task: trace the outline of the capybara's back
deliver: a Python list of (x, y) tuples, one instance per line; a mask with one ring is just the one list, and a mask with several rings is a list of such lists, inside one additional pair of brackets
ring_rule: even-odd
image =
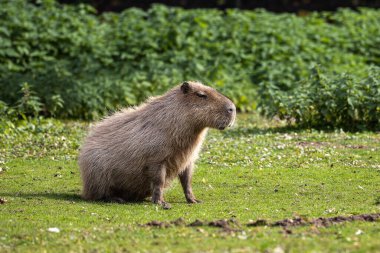
[(126, 109), (104, 119), (92, 127), (80, 151), (79, 162), (83, 184), (82, 198), (89, 200), (102, 200), (123, 202), (142, 200), (151, 195), (154, 203), (164, 203), (162, 192), (175, 177), (179, 176), (188, 202), (196, 202), (191, 189), (191, 177), (194, 163), (208, 127), (223, 129), (232, 124), (235, 118), (236, 112), (235, 107), (230, 100), (213, 89), (196, 82), (186, 82), (170, 90), (164, 95), (150, 99), (145, 103), (135, 108)]

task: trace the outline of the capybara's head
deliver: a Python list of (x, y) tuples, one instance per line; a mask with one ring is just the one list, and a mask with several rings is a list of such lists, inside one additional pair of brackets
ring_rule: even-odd
[(230, 126), (234, 123), (236, 115), (236, 108), (233, 102), (228, 98), (214, 89), (198, 82), (186, 81), (179, 85), (180, 92), (187, 111), (186, 116), (190, 118), (200, 127), (209, 127), (224, 130), (225, 128)]

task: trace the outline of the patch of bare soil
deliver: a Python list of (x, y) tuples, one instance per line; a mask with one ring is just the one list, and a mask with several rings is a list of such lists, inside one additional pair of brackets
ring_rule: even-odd
[(208, 224), (198, 219), (195, 220), (195, 221), (187, 225), (190, 226), (202, 226)]
[(223, 233), (224, 232), (234, 232), (241, 231), (241, 226), (239, 222), (235, 219), (222, 219), (208, 222), (206, 221), (202, 221), (198, 219), (193, 222), (186, 224), (183, 218), (181, 218), (177, 219), (177, 220), (169, 222), (163, 221), (164, 222), (156, 221), (151, 221), (145, 224), (144, 224), (140, 226), (148, 227), (152, 227), (167, 228), (173, 226), (188, 226), (195, 227), (204, 226), (217, 227), (222, 228)]
[(225, 232), (236, 232), (241, 231), (241, 226), (239, 222), (235, 219), (228, 219), (230, 220), (224, 219), (220, 219), (222, 220), (217, 220), (209, 222), (208, 225), (208, 226), (215, 227), (220, 227)]
[(376, 213), (374, 214), (366, 214), (347, 216), (349, 217), (340, 216), (328, 218), (318, 218), (313, 220), (312, 223), (313, 224), (317, 226), (328, 226), (333, 225), (339, 223), (350, 221), (362, 221), (373, 222), (380, 218), (380, 213)]
[[(340, 223), (347, 222), (357, 221), (374, 222), (380, 219), (380, 213), (375, 213), (373, 214), (364, 214), (348, 216), (325, 217), (321, 217), (313, 219), (307, 219), (300, 217), (298, 217), (271, 222), (264, 219), (259, 219), (255, 221), (250, 222), (246, 224), (249, 227), (271, 226), (272, 227), (282, 227), (285, 234), (290, 234), (293, 232), (288, 228), (300, 226), (312, 225), (316, 227), (325, 227)], [(166, 228), (174, 226), (189, 226), (194, 227), (205, 226), (222, 228), (222, 231), (228, 233), (242, 231), (242, 227), (240, 223), (235, 219), (223, 219), (212, 221), (202, 221), (198, 219), (193, 222), (187, 224), (183, 218), (178, 219), (170, 222), (164, 221), (163, 222), (157, 221), (152, 221), (140, 226), (149, 227), (153, 227)]]
[(237, 220), (236, 219), (232, 219), (226, 220), (228, 219), (222, 219), (208, 222), (206, 221), (202, 221), (198, 219), (193, 222), (188, 224), (188, 226), (196, 227), (203, 226), (217, 227), (222, 228), (222, 231), (225, 232), (234, 232), (241, 231), (241, 226)]
[(268, 221), (263, 219), (259, 219), (255, 221), (253, 221), (247, 224), (247, 226), (255, 226), (253, 227), (261, 226), (265, 226), (269, 225)]
[(170, 227), (171, 224), (168, 222), (163, 221), (163, 222), (158, 221), (154, 220), (152, 221), (151, 221), (145, 224), (144, 224), (140, 226), (149, 227), (156, 227), (163, 228)]
[(162, 222), (154, 220), (140, 226), (148, 227), (152, 227), (167, 228), (173, 226), (181, 226), (186, 225), (185, 222), (185, 220), (181, 217), (176, 220), (169, 222), (164, 221)]
[(347, 216), (339, 216), (326, 218), (322, 217), (310, 220), (305, 219), (301, 217), (298, 217), (290, 219), (286, 219), (270, 223), (265, 220), (259, 220), (252, 222), (248, 223), (247, 226), (272, 226), (291, 227), (307, 225), (313, 225), (319, 227), (325, 227), (336, 224), (345, 222), (356, 221), (362, 221), (373, 222), (380, 218), (380, 213), (376, 213), (374, 214), (366, 214)]
[(280, 226), (284, 227), (291, 226), (298, 226), (307, 225), (308, 223), (307, 221), (300, 217), (295, 217), (297, 218), (290, 219), (286, 219), (278, 221), (275, 222), (270, 225), (273, 226)]

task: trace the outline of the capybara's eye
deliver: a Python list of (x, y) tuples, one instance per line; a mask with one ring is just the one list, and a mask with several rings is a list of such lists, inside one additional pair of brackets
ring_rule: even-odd
[(206, 99), (207, 98), (207, 94), (203, 92), (199, 91), (195, 93), (197, 94), (196, 95), (199, 97)]

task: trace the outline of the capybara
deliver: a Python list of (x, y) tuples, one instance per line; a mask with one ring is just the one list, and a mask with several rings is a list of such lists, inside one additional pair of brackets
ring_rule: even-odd
[(139, 201), (151, 196), (153, 203), (159, 204), (166, 208), (170, 208), (169, 204), (164, 201), (163, 190), (170, 185), (171, 181), (178, 176), (182, 186), (188, 203), (195, 203), (199, 202), (194, 196), (191, 185), (194, 163), (197, 157), (208, 128), (214, 128), (222, 130), (233, 124), (236, 116), (236, 108), (232, 101), (214, 89), (195, 81), (186, 81), (170, 90), (163, 95), (151, 98), (139, 106), (122, 110), (102, 120), (93, 126), (80, 151), (79, 162), (83, 184), (82, 198), (89, 200), (97, 200), (114, 201), (123, 203), (129, 201)]

